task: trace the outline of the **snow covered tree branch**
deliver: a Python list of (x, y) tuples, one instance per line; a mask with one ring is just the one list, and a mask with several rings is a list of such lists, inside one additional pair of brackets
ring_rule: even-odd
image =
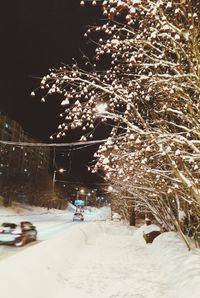
[[(96, 164), (93, 170), (103, 169), (107, 180), (120, 185), (122, 193), (124, 184), (134, 199), (134, 203), (149, 209), (162, 222), (170, 229), (180, 224), (179, 209), (183, 210), (187, 216), (192, 212), (200, 219), (199, 163), (200, 107), (200, 39), (198, 1), (186, 0), (171, 1), (167, 0), (109, 0), (105, 1), (92, 1), (93, 5), (102, 5), (102, 13), (108, 19), (95, 26), (91, 27), (85, 35), (91, 37), (96, 46), (95, 55), (91, 60), (84, 56), (85, 66), (80, 67), (77, 63), (51, 70), (49, 74), (43, 77), (41, 85), (45, 98), (56, 93), (60, 98), (64, 111), (61, 116), (62, 120), (57, 137), (65, 136), (67, 129), (82, 128), (83, 134), (80, 140), (85, 140), (93, 135), (95, 124), (99, 121), (112, 121), (113, 128), (107, 142), (99, 147), (99, 151), (95, 154)], [(85, 2), (91, 1), (81, 1), (82, 6)]]

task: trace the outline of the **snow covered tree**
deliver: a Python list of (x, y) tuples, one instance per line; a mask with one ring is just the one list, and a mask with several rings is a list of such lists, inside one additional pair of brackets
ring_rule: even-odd
[[(181, 209), (187, 217), (194, 213), (199, 219), (200, 215), (199, 161), (200, 155), (199, 141), (200, 127), (199, 117), (200, 113), (200, 58), (199, 1), (185, 0), (170, 1), (164, 0), (108, 0), (106, 1), (92, 1), (93, 5), (102, 5), (102, 13), (108, 19), (98, 25), (90, 28), (85, 35), (91, 37), (96, 46), (94, 59), (83, 58), (85, 65), (80, 67), (76, 62), (72, 65), (53, 69), (41, 80), (41, 88), (46, 92), (44, 97), (55, 93), (59, 94), (64, 111), (61, 115), (62, 119), (59, 129), (58, 138), (64, 136), (69, 129), (82, 128), (83, 133), (81, 140), (86, 140), (92, 136), (96, 125), (101, 121), (109, 123), (113, 128), (106, 143), (100, 147), (96, 154), (97, 162), (92, 170), (96, 172), (100, 168), (104, 169), (106, 179), (121, 187), (122, 193), (125, 185), (127, 190), (132, 194), (134, 204), (139, 208), (143, 207), (151, 211), (157, 219), (169, 229), (176, 228), (181, 232), (179, 212)], [(82, 6), (89, 1), (81, 1)]]

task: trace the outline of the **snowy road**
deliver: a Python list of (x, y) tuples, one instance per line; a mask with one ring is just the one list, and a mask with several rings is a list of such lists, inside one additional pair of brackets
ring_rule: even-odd
[(0, 219), (1, 223), (4, 222), (9, 222), (18, 223), (21, 221), (29, 221), (33, 223), (36, 227), (38, 232), (37, 241), (28, 244), (23, 247), (19, 247), (0, 245), (0, 261), (11, 256), (20, 252), (32, 246), (42, 242), (50, 239), (58, 235), (72, 227), (76, 225), (82, 224), (82, 225), (86, 222), (94, 220), (101, 220), (102, 218), (98, 216), (98, 214), (89, 211), (85, 213), (84, 218), (85, 216), (85, 222), (72, 222), (73, 216), (73, 208), (70, 212), (68, 211), (50, 210), (23, 205), (19, 205), (18, 207), (15, 207), (15, 211), (13, 214), (13, 210), (8, 208), (3, 212), (1, 208), (2, 215), (0, 212)]
[(38, 228), (37, 226), (38, 232), (38, 239), (36, 242), (32, 242), (22, 247), (18, 247), (6, 245), (1, 245), (0, 248), (0, 260), (4, 259), (17, 253), (25, 249), (28, 249), (30, 246), (35, 245), (41, 242), (42, 241), (47, 240), (57, 235), (58, 235), (67, 229), (78, 223), (66, 222), (64, 222), (59, 224), (55, 224), (51, 222), (49, 223), (49, 227), (47, 226), (42, 228), (39, 226), (43, 226), (43, 222), (39, 223), (38, 224)]
[(0, 260), (4, 259), (22, 251), (29, 248), (30, 246), (35, 245), (41, 242), (42, 241), (47, 240), (59, 234), (68, 229), (77, 223), (72, 222), (72, 218), (62, 213), (60, 214), (58, 213), (54, 215), (55, 214), (50, 214), (48, 213), (44, 214), (40, 213), (42, 214), (32, 214), (24, 216), (19, 215), (9, 216), (8, 215), (6, 219), (3, 219), (6, 221), (15, 222), (17, 223), (23, 220), (27, 220), (30, 221), (36, 226), (38, 233), (37, 241), (28, 244), (23, 247), (17, 247), (5, 245), (1, 245), (0, 248)]

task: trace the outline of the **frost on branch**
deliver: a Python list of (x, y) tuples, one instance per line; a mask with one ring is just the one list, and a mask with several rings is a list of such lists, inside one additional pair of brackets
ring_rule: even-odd
[[(52, 69), (49, 74), (42, 79), (41, 88), (46, 91), (46, 96), (57, 93), (60, 98), (63, 109), (60, 135), (67, 130), (82, 127), (84, 139), (93, 132), (96, 121), (111, 121), (113, 128), (108, 142), (100, 147), (96, 155), (96, 164), (93, 170), (104, 169), (106, 179), (121, 186), (122, 193), (124, 184), (132, 197), (135, 205), (150, 210), (158, 220), (166, 225), (171, 230), (171, 226), (180, 227), (178, 216), (178, 209), (184, 210), (188, 217), (191, 212), (199, 217), (200, 194), (199, 189), (199, 144), (200, 86), (199, 82), (200, 72), (200, 56), (199, 17), (198, 2), (187, 0), (171, 1), (110, 0), (93, 2), (93, 5), (102, 5), (102, 11), (107, 20), (92, 27), (85, 34), (91, 37), (96, 46), (95, 56), (91, 59), (84, 57), (85, 66), (80, 67), (77, 63), (57, 69)], [(82, 6), (86, 1), (81, 1)], [(105, 109), (97, 108), (105, 106)]]

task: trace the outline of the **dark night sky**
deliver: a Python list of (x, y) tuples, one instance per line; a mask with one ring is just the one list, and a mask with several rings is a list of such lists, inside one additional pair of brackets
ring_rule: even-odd
[[(100, 15), (100, 8), (87, 5), (83, 8), (80, 7), (80, 0), (1, 0), (0, 23), (0, 49), (1, 53), (0, 58), (0, 109), (7, 113), (11, 118), (19, 122), (27, 133), (34, 137), (44, 141), (48, 141), (50, 134), (56, 131), (59, 123), (59, 118), (60, 106), (59, 101), (54, 98), (46, 104), (41, 103), (38, 97), (34, 98), (30, 96), (31, 91), (39, 85), (39, 81), (33, 77), (40, 77), (48, 72), (48, 69), (55, 66), (59, 66), (62, 61), (67, 64), (71, 63), (73, 57), (80, 57), (80, 48), (84, 51), (87, 47), (85, 38), (83, 37), (87, 25), (94, 24)], [(86, 160), (91, 159), (91, 152), (85, 150), (76, 155), (76, 162), (73, 168), (79, 168), (78, 163), (84, 164)], [(75, 136), (71, 134), (67, 141), (73, 140)]]

